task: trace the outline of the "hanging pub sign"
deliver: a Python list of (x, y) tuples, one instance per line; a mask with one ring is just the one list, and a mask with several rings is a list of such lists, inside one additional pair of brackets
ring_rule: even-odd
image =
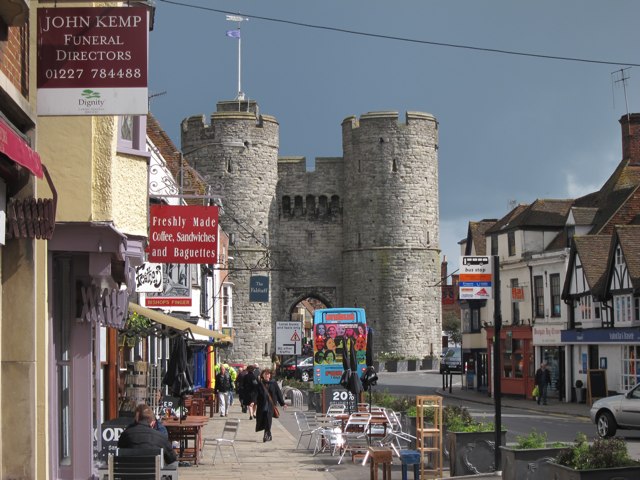
[(140, 293), (157, 292), (162, 292), (163, 288), (163, 273), (162, 264), (156, 263), (145, 263), (135, 268), (136, 272), (135, 276), (136, 282), (136, 292)]
[(165, 263), (213, 264), (217, 263), (217, 248), (218, 206), (189, 206), (151, 205), (150, 210), (148, 260), (152, 262)]
[(250, 291), (249, 302), (260, 302), (265, 303), (269, 302), (269, 276), (250, 276)]
[(192, 282), (190, 265), (169, 263), (162, 265), (162, 287), (160, 292), (152, 292), (140, 294), (144, 301), (144, 306), (151, 308), (182, 307), (189, 307), (192, 305), (191, 286)]
[(38, 8), (37, 13), (37, 115), (146, 115), (148, 111), (147, 71), (148, 67), (148, 10), (140, 7), (93, 7), (60, 8)]

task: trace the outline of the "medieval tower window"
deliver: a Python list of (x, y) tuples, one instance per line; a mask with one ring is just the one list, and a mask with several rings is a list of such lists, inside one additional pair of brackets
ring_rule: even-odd
[(310, 216), (315, 215), (316, 211), (315, 198), (313, 195), (307, 195), (306, 200), (306, 211), (308, 216)]
[(319, 197), (319, 215), (326, 215), (327, 213), (327, 206), (328, 208), (327, 201), (327, 197), (323, 195)]
[(231, 159), (227, 159), (226, 165), (226, 169), (228, 173), (233, 173), (233, 169)]
[(294, 201), (294, 216), (299, 216), (303, 215), (303, 203), (302, 196), (295, 196)]
[(309, 246), (313, 246), (313, 231), (309, 230), (307, 230), (307, 245)]
[(291, 200), (289, 196), (284, 196), (282, 199), (282, 214), (286, 216), (290, 216), (291, 214)]
[(330, 212), (333, 216), (334, 215), (338, 214), (340, 209), (339, 200), (339, 196), (334, 194), (331, 198), (330, 207)]
[(398, 170), (397, 160), (394, 158), (392, 161), (392, 172), (397, 172)]

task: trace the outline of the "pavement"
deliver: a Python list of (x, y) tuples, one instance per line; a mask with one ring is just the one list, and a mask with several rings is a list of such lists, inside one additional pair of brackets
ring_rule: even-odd
[[(230, 409), (229, 416), (241, 419), (240, 427), (235, 443), (236, 449), (240, 462), (236, 462), (232, 450), (228, 448), (223, 448), (223, 459), (218, 455), (215, 466), (212, 461), (213, 447), (205, 447), (201, 464), (178, 468), (180, 480), (197, 479), (242, 480), (265, 479), (308, 480), (369, 480), (370, 470), (368, 465), (363, 467), (360, 463), (352, 463), (347, 457), (338, 465), (338, 456), (322, 453), (314, 456), (312, 450), (306, 449), (306, 441), (297, 450), (298, 430), (293, 412), (297, 409), (288, 406), (279, 419), (274, 419), (272, 429), (273, 441), (264, 443), (262, 439), (262, 432), (255, 432), (255, 420), (249, 420), (248, 414), (242, 414), (237, 401)], [(537, 405), (535, 401), (505, 396), (502, 401), (503, 408), (507, 407), (558, 415), (589, 417), (589, 406), (585, 404), (563, 403), (550, 399), (548, 406)], [(472, 390), (463, 390), (458, 386), (454, 386), (451, 393), (439, 389), (437, 393), (445, 397), (470, 402), (494, 405), (493, 399), (486, 394)], [(212, 417), (204, 429), (204, 438), (215, 438), (221, 434), (225, 419), (217, 415)], [(640, 460), (640, 442), (636, 442), (630, 449), (631, 456)], [(392, 478), (401, 478), (401, 467), (395, 459), (392, 468)], [(501, 478), (498, 472), (482, 476), (460, 477), (454, 478)], [(449, 478), (446, 469), (442, 478)], [(429, 374), (423, 371), (415, 374)], [(413, 478), (410, 471), (409, 478)]]

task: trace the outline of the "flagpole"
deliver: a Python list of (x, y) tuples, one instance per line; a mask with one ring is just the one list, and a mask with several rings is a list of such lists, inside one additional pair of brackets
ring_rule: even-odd
[[(238, 41), (238, 92), (237, 99), (239, 100), (243, 100), (244, 98), (241, 87), (241, 47), (242, 39), (241, 35)], [(238, 23), (238, 30), (240, 30), (240, 23)]]
[(249, 18), (243, 17), (239, 15), (227, 15), (225, 20), (230, 21), (237, 22), (237, 28), (238, 50), (238, 90), (236, 100), (244, 100), (244, 93), (242, 92), (241, 81), (241, 46), (242, 40), (240, 32), (241, 32), (241, 27), (240, 29), (241, 22), (250, 20)]

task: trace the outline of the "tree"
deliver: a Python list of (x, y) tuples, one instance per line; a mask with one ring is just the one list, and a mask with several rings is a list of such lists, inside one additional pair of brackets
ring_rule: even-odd
[(461, 325), (461, 321), (456, 312), (452, 311), (444, 311), (443, 314), (443, 330), (449, 337), (455, 345), (461, 344), (462, 338), (461, 330), (460, 325)]

